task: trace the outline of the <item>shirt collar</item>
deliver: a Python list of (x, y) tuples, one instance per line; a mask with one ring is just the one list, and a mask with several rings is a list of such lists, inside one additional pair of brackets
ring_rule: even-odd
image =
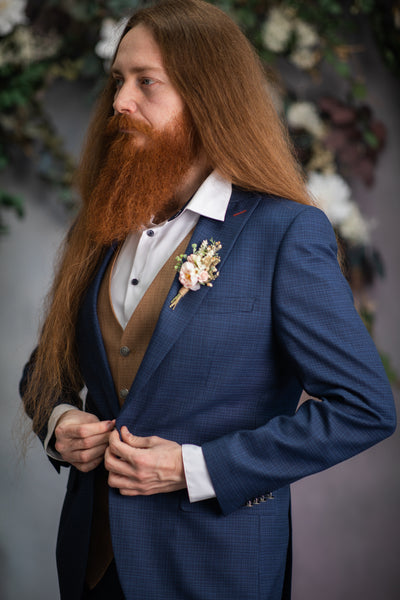
[(205, 217), (215, 219), (224, 222), (226, 213), (232, 192), (232, 184), (215, 170), (206, 178), (206, 179), (198, 189), (184, 209), (189, 210)]

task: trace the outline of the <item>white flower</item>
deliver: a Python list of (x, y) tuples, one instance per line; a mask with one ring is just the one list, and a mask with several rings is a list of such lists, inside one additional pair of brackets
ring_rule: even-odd
[(318, 51), (319, 41), (319, 37), (315, 29), (309, 24), (297, 18), (294, 23), (294, 28), (296, 39), (296, 45), (289, 58), (291, 62), (300, 68), (306, 70), (313, 68), (320, 61), (320, 52)]
[(323, 174), (315, 172), (311, 172), (308, 181), (308, 190), (315, 199), (317, 204), (325, 213), (333, 226), (338, 226), (346, 220), (350, 215), (352, 210), (351, 191), (348, 185), (340, 175), (336, 174)]
[(358, 207), (355, 203), (352, 203), (351, 209), (349, 214), (339, 227), (339, 232), (343, 238), (355, 244), (366, 245), (370, 243), (370, 232), (374, 222), (367, 222), (362, 215)]
[(313, 68), (320, 60), (320, 55), (318, 51), (305, 47), (303, 48), (298, 48), (291, 53), (289, 57), (290, 61), (294, 64), (301, 69), (305, 70), (309, 70)]
[(182, 285), (186, 288), (196, 291), (200, 288), (198, 273), (197, 267), (191, 262), (187, 261), (182, 266), (180, 270), (179, 276), (179, 280)]
[(32, 63), (54, 55), (60, 46), (61, 40), (53, 33), (46, 35), (37, 35), (29, 27), (18, 27), (9, 37), (2, 42), (0, 56), (0, 67), (6, 64), (16, 64), (24, 66), (28, 65)]
[(289, 125), (294, 128), (300, 128), (304, 129), (320, 140), (323, 136), (325, 131), (323, 123), (319, 116), (315, 105), (309, 102), (304, 101), (291, 104), (287, 112), (287, 120)]
[(118, 21), (118, 22), (111, 18), (107, 18), (103, 20), (100, 33), (100, 39), (95, 48), (96, 54), (101, 58), (108, 61), (112, 59), (116, 50), (119, 39), (129, 19), (125, 17)]
[(299, 19), (296, 19), (294, 25), (296, 37), (296, 42), (297, 46), (303, 48), (308, 47), (308, 48), (317, 46), (319, 43), (319, 37), (316, 31), (310, 24), (303, 21)]
[(3, 36), (8, 34), (14, 29), (16, 25), (27, 23), (27, 18), (25, 14), (26, 4), (26, 0), (0, 0), (0, 35)]
[(270, 11), (267, 19), (262, 28), (262, 39), (266, 48), (274, 52), (283, 52), (286, 48), (293, 30), (293, 20), (291, 11), (283, 9), (279, 7), (273, 7)]

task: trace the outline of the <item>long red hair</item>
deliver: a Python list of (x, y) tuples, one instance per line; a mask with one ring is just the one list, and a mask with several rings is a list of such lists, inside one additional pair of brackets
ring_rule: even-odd
[[(311, 204), (299, 166), (294, 158), (286, 129), (282, 124), (267, 91), (266, 77), (260, 61), (251, 45), (234, 22), (218, 8), (201, 0), (165, 0), (152, 7), (143, 8), (131, 17), (121, 37), (138, 24), (142, 24), (150, 30), (159, 46), (169, 78), (184, 100), (210, 164), (234, 184), (243, 189), (257, 191), (284, 197), (306, 204)], [(104, 134), (107, 120), (111, 115), (114, 92), (114, 82), (110, 77), (96, 107), (88, 132), (78, 172), (78, 183), (82, 200), (82, 208), (64, 244), (58, 269), (48, 300), (47, 311), (38, 346), (24, 393), (24, 401), (27, 412), (33, 419), (33, 428), (37, 433), (44, 427), (54, 405), (61, 396), (69, 402), (78, 404), (78, 393), (82, 385), (75, 344), (75, 332), (77, 317), (82, 298), (101, 260), (104, 248), (90, 240), (85, 233), (85, 215), (105, 154)]]

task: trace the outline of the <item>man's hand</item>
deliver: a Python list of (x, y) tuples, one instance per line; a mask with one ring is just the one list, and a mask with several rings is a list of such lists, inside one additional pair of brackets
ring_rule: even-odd
[(105, 465), (109, 473), (108, 484), (114, 488), (118, 488), (121, 494), (130, 496), (143, 495), (149, 495), (174, 491), (185, 488), (186, 484), (183, 465), (181, 446), (175, 442), (166, 440), (155, 436), (149, 437), (140, 437), (132, 435), (124, 425), (121, 430), (121, 439), (117, 431), (111, 432), (109, 440), (109, 445), (105, 454)]
[(69, 463), (82, 472), (89, 472), (98, 466), (102, 461), (108, 444), (110, 433), (114, 428), (116, 421), (100, 421), (95, 415), (75, 409), (71, 409), (62, 415), (58, 421), (54, 432), (56, 439), (55, 448), (60, 454), (63, 460)]

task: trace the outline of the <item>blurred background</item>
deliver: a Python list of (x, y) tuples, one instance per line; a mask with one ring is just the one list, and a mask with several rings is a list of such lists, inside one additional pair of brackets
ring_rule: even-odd
[[(93, 103), (104, 81), (117, 40), (127, 14), (147, 2), (135, 0), (1, 0), (0, 5), (0, 207), (1, 356), (0, 371), (2, 417), (0, 421), (0, 598), (7, 600), (55, 600), (59, 599), (55, 562), (56, 533), (66, 482), (66, 470), (58, 475), (47, 460), (39, 443), (34, 439), (25, 458), (21, 456), (21, 436), (26, 423), (21, 416), (18, 383), (23, 366), (35, 344), (43, 301), (52, 277), (56, 252), (80, 201), (72, 187), (73, 174)], [(254, 44), (265, 66), (276, 107), (288, 125), (298, 158), (303, 165), (310, 191), (327, 214), (343, 244), (347, 265), (347, 276), (353, 288), (356, 304), (380, 351), (399, 407), (400, 341), (399, 328), (400, 200), (400, 2), (369, 0), (318, 0), (312, 1), (226, 0), (216, 3), (235, 19)], [(400, 481), (398, 473), (399, 437), (397, 433), (388, 440), (349, 461), (293, 485), (294, 570), (293, 575), (293, 600), (354, 600), (396, 600), (399, 596)]]

